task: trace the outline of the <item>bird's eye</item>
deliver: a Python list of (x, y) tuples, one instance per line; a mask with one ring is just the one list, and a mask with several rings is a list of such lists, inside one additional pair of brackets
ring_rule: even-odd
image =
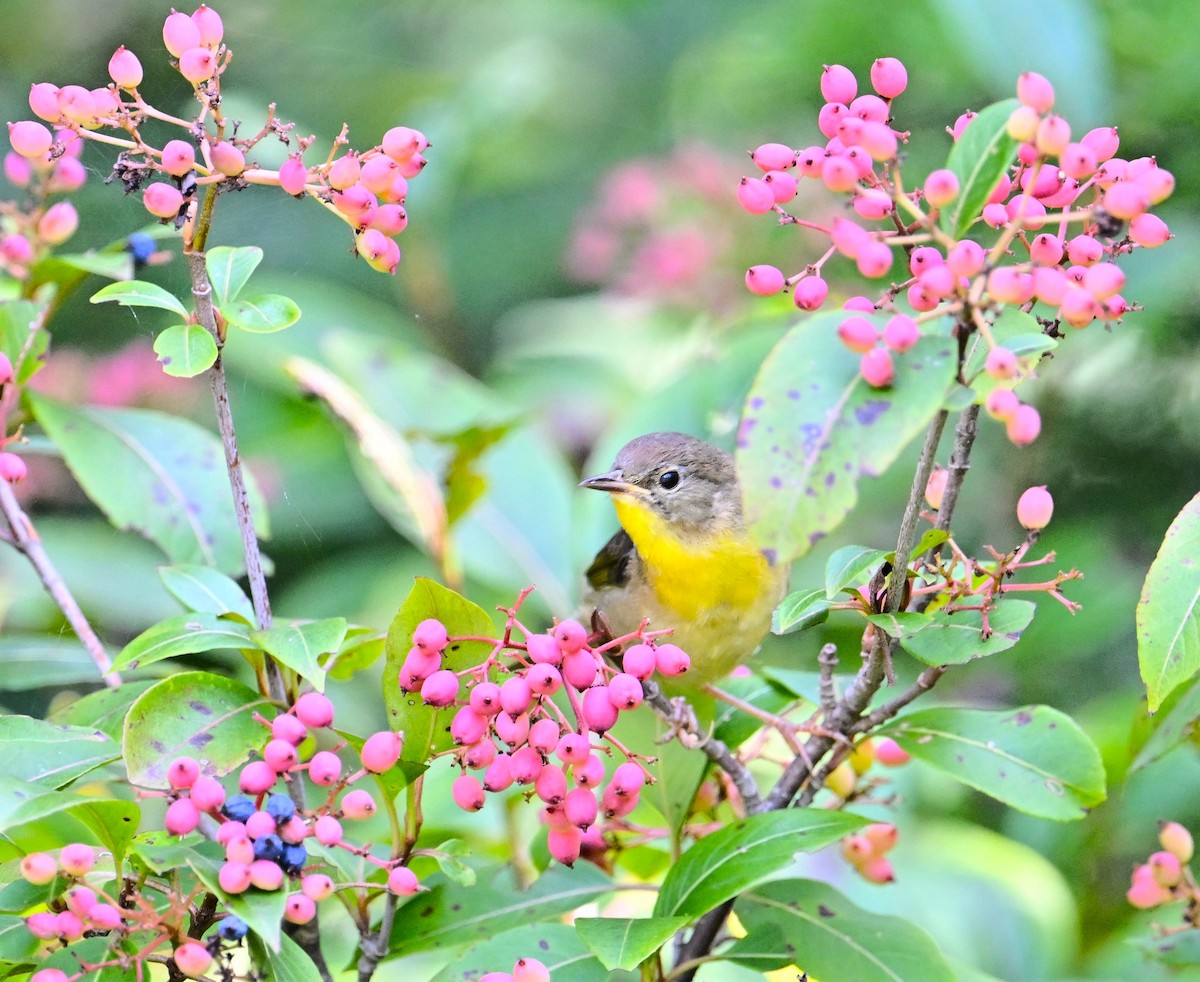
[(669, 470), (662, 473), (658, 479), (660, 486), (667, 490), (671, 490), (677, 486), (681, 477), (678, 472), (674, 470)]

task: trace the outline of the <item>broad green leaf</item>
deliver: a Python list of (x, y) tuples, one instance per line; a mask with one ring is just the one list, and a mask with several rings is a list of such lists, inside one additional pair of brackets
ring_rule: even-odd
[(252, 603), (235, 581), (219, 571), (210, 567), (192, 564), (159, 567), (159, 576), (167, 590), (186, 607), (192, 611), (219, 615), (229, 613), (240, 615), (249, 623), (256, 622)]
[(816, 589), (795, 592), (786, 596), (773, 613), (772, 620), (772, 632), (778, 635), (801, 631), (826, 621), (832, 604), (823, 590)]
[(1136, 771), (1158, 760), (1197, 734), (1197, 722), (1200, 718), (1200, 678), (1186, 687), (1178, 688), (1160, 704), (1159, 711), (1154, 717), (1148, 718), (1148, 726), (1153, 728), (1130, 765), (1130, 771)]
[(177, 314), (186, 321), (189, 315), (187, 308), (172, 294), (156, 284), (136, 280), (114, 282), (100, 289), (90, 298), (92, 303), (115, 302), (125, 306), (158, 308), (167, 310)]
[[(919, 660), (931, 665), (963, 664), (968, 661), (1008, 650), (1016, 644), (1034, 616), (1037, 604), (1022, 600), (999, 600), (988, 614), (988, 625), (992, 633), (985, 639), (982, 634), (983, 620), (980, 610), (967, 610), (950, 613), (940, 609), (931, 615), (914, 615), (925, 619), (924, 626), (906, 621), (898, 625), (901, 629), (901, 646)], [(919, 633), (903, 629), (915, 626)], [(891, 634), (887, 626), (872, 619)], [(892, 615), (899, 618), (905, 615)]]
[(55, 789), (65, 787), (84, 774), (120, 757), (120, 745), (100, 730), (52, 723), (27, 716), (0, 716), (0, 775), (18, 778)]
[(254, 631), (251, 636), (255, 643), (309, 682), (319, 691), (324, 691), (325, 671), (319, 664), (319, 656), (336, 651), (342, 643), (346, 635), (347, 625), (345, 618), (335, 617), (310, 622), (285, 624), (265, 630)]
[(286, 934), (279, 934), (277, 948), (264, 944), (258, 934), (254, 933), (249, 936), (248, 943), (251, 955), (259, 965), (264, 965), (267, 970), (267, 978), (287, 982), (321, 982), (322, 977), (311, 957), (294, 941)]
[(606, 875), (590, 864), (581, 863), (573, 869), (553, 867), (547, 870), (526, 890), (517, 890), (510, 871), (502, 871), (490, 880), (483, 880), (469, 887), (441, 883), (428, 892), (412, 897), (396, 919), (389, 945), (390, 955), (396, 956), (478, 942), (485, 942), (495, 934), (516, 924), (529, 924), (554, 919), (602, 896), (612, 889), (612, 884)]
[(384, 652), (386, 636), (371, 629), (362, 627), (350, 627), (340, 648), (323, 663), (328, 676), (343, 682), (373, 664)]
[(747, 934), (718, 956), (764, 973), (791, 965), (821, 982), (955, 982), (956, 976), (943, 958), (932, 938), (910, 921), (860, 909), (826, 883), (797, 879), (769, 883), (740, 897), (734, 909)]
[(173, 325), (162, 331), (155, 340), (153, 348), (166, 374), (174, 377), (191, 378), (203, 373), (215, 363), (218, 353), (216, 342), (206, 329), (197, 324), (183, 323)]
[(553, 979), (574, 982), (613, 982), (610, 974), (585, 945), (574, 927), (559, 923), (547, 922), (519, 926), (479, 941), (452, 959), (451, 963), (432, 977), (431, 982), (476, 982), (490, 971), (496, 971), (498, 965), (508, 970), (522, 957), (535, 957), (549, 969)]
[(5, 668), (0, 674), (0, 691), (15, 692), (47, 687), (61, 688), (81, 683), (94, 683), (98, 677), (98, 669), (91, 657), (76, 638), (42, 635), (10, 633), (6, 630), (0, 637), (0, 662)]
[(137, 829), (140, 813), (135, 802), (110, 799), (86, 798), (67, 792), (49, 791), (39, 785), (0, 776), (0, 838), (24, 850), (58, 848), (74, 839), (97, 842), (112, 853), (117, 864), (121, 864), (129, 843)]
[(954, 202), (942, 210), (939, 221), (943, 231), (958, 240), (979, 216), (988, 197), (1015, 158), (1018, 144), (1006, 131), (1007, 120), (1018, 104), (1015, 98), (990, 105), (978, 113), (952, 147), (946, 165), (958, 178), (960, 192)]
[(1104, 768), (1095, 745), (1070, 717), (1047, 706), (1031, 706), (1005, 711), (952, 708), (927, 709), (903, 716), (876, 731), (878, 735), (891, 737), (909, 753), (955, 779), (1021, 811), (1051, 820), (1080, 820), (1106, 797)]
[[(927, 529), (913, 549), (912, 556), (920, 556), (929, 550), (941, 545), (949, 539), (949, 532), (937, 529)], [(894, 559), (894, 553), (891, 554)]]
[[(70, 978), (79, 976), (81, 964), (99, 964), (113, 961), (113, 951), (122, 950), (130, 954), (136, 949), (133, 942), (127, 937), (123, 939), (113, 934), (101, 935), (81, 939), (60, 948), (36, 964), (38, 968), (57, 968)], [(129, 967), (123, 968), (118, 964), (107, 964), (97, 971), (89, 972), (81, 977), (88, 982), (143, 982), (131, 960), (127, 960)]]
[(241, 918), (269, 949), (276, 951), (281, 949), (282, 921), (287, 894), (287, 890), (266, 891), (252, 888), (241, 894), (228, 894), (220, 888), (219, 871), (224, 862), (223, 857), (206, 854), (196, 850), (189, 859), (188, 865), (209, 891), (218, 897), (222, 906)]
[(1200, 494), (1196, 494), (1182, 509), (1170, 526), (1146, 577), (1136, 611), (1139, 669), (1147, 691), (1149, 711), (1153, 713), (1174, 689), (1200, 672), (1200, 561)]
[(233, 247), (219, 246), (208, 250), (205, 259), (205, 264), (213, 290), (215, 304), (222, 308), (231, 301), (235, 299), (263, 258), (263, 250), (256, 246)]
[(171, 760), (180, 755), (192, 756), (200, 762), (203, 773), (222, 777), (241, 766), (252, 750), (261, 750), (269, 735), (269, 730), (253, 719), (254, 714), (267, 709), (268, 701), (242, 683), (207, 672), (183, 672), (163, 680), (150, 688), (134, 702), (127, 717), (123, 736), (125, 761), (130, 782), (144, 788), (167, 788), (166, 769)]
[(49, 720), (55, 723), (96, 729), (102, 731), (119, 744), (123, 734), (124, 722), (130, 706), (139, 696), (159, 680), (151, 678), (134, 681), (126, 679), (120, 686), (102, 688), (69, 702), (58, 708), (50, 715)]
[(115, 280), (129, 280), (133, 272), (133, 263), (130, 255), (122, 249), (121, 251), (103, 251), (74, 254), (54, 254), (39, 262), (37, 273), (40, 278), (59, 280), (60, 267), (79, 273), (88, 273)]
[(220, 844), (194, 835), (183, 838), (171, 835), (164, 830), (160, 829), (151, 832), (139, 833), (133, 840), (130, 846), (131, 861), (156, 874), (167, 873), (175, 869), (189, 868), (196, 862), (221, 862), (224, 858), (224, 851)]
[(654, 910), (654, 916), (685, 916), (695, 918), (752, 887), (773, 877), (789, 865), (797, 853), (813, 851), (834, 842), (866, 824), (866, 820), (852, 814), (821, 809), (785, 809), (751, 816), (733, 823), (695, 843), (669, 871), (662, 884)]
[(235, 649), (258, 647), (251, 629), (239, 621), (229, 620), (213, 614), (185, 613), (168, 618), (151, 627), (135, 638), (122, 650), (114, 661), (114, 671), (143, 667), (165, 659), (181, 655), (221, 649)]
[(894, 383), (881, 389), (869, 386), (860, 375), (860, 356), (843, 347), (837, 336), (837, 326), (846, 315), (839, 310), (806, 317), (777, 344), (762, 365), (749, 393), (739, 431), (736, 455), (748, 521), (757, 540), (784, 562), (799, 557), (840, 524), (857, 502), (859, 479), (883, 474), (912, 438), (922, 431), (939, 410), (956, 372), (954, 346), (948, 337), (926, 336), (897, 362)]
[(837, 598), (844, 588), (861, 586), (866, 583), (887, 554), (885, 550), (855, 545), (849, 545), (836, 550), (827, 560), (825, 571), (825, 596), (832, 601)]
[[(13, 366), (16, 382), (23, 384), (42, 367), (49, 342), (49, 333), (41, 327), (41, 319), (46, 313), (47, 304), (28, 300), (13, 300), (0, 303), (0, 351), (8, 356)], [(31, 330), (37, 332), (30, 341)]]
[(1162, 936), (1156, 933), (1149, 937), (1138, 938), (1134, 943), (1149, 959), (1174, 969), (1194, 968), (1200, 965), (1200, 928), (1193, 928)]
[(44, 943), (32, 935), (26, 925), (24, 917), (13, 914), (0, 914), (0, 971), (6, 972), (18, 966), (25, 965), (32, 966), (40, 962), (39, 950)]
[(441, 872), (452, 882), (460, 886), (471, 887), (477, 880), (477, 871), (463, 860), (471, 856), (472, 850), (465, 840), (455, 838), (444, 841), (436, 847), (434, 858)]
[(231, 325), (249, 333), (272, 333), (284, 330), (297, 322), (302, 314), (299, 308), (289, 297), (273, 294), (269, 294), (231, 302), (220, 306), (221, 312)]
[(607, 969), (633, 970), (673, 937), (675, 933), (691, 921), (686, 917), (657, 917), (637, 918), (615, 917), (576, 918), (574, 923), (580, 937)]
[[(244, 563), (242, 543), (233, 510), (221, 445), (216, 436), (185, 419), (152, 410), (100, 407), (71, 407), (36, 394), (29, 395), (37, 419), (62, 453), (67, 465), (84, 490), (118, 529), (134, 529), (156, 543), (176, 563), (202, 563), (236, 575), (243, 571)], [(260, 535), (266, 534), (266, 508), (250, 474), (246, 473), (252, 512)]]
[[(390, 729), (406, 734), (402, 759), (422, 763), (431, 755), (452, 746), (448, 728), (456, 708), (437, 709), (423, 704), (419, 692), (408, 693), (399, 689), (398, 676), (405, 657), (412, 645), (412, 634), (419, 623), (429, 617), (442, 621), (451, 636), (495, 636), (495, 628), (489, 615), (479, 607), (454, 592), (426, 578), (417, 578), (412, 589), (390, 625), (385, 648), (387, 658), (383, 676), (383, 692)], [(492, 645), (483, 642), (470, 641), (451, 644), (443, 654), (442, 667), (460, 671), (480, 664), (492, 649)]]

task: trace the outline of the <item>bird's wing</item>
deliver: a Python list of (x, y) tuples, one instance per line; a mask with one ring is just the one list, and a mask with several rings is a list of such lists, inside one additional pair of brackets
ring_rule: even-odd
[(630, 565), (635, 555), (635, 547), (628, 533), (621, 529), (611, 537), (596, 555), (586, 572), (586, 578), (589, 585), (593, 590), (598, 591), (607, 587), (622, 587), (630, 580)]

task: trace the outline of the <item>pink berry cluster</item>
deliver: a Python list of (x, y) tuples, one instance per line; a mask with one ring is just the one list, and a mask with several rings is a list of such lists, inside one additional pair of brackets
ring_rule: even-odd
[[(635, 808), (648, 773), (610, 732), (622, 711), (635, 709), (643, 700), (642, 682), (658, 672), (666, 676), (680, 675), (691, 665), (688, 656), (674, 644), (645, 641), (635, 634), (592, 648), (584, 626), (575, 620), (560, 621), (549, 635), (525, 631), (525, 643), (498, 644), (498, 650), (508, 650), (515, 664), (505, 668), (495, 656), (461, 673), (441, 667), (443, 651), (452, 640), (439, 620), (424, 620), (416, 629), (398, 678), (401, 690), (420, 693), (424, 704), (441, 708), (458, 706), (449, 726), (462, 772), (451, 788), (457, 806), (473, 812), (484, 807), (486, 794), (503, 792), (514, 785), (525, 786), (543, 803), (542, 818), (548, 828), (549, 852), (558, 861), (570, 867), (585, 848), (601, 848), (600, 822), (620, 819)], [(594, 737), (627, 756), (609, 775), (603, 755), (612, 752)], [(602, 656), (635, 639), (622, 655), (620, 671), (610, 667)], [(570, 708), (569, 716), (551, 698), (561, 691)]]
[[(27, 473), (27, 465), (22, 457), (10, 451), (0, 450), (0, 480), (15, 483), (23, 479)], [(0, 393), (4, 392), (2, 388), (12, 382), (14, 378), (14, 370), (10, 359), (4, 352), (0, 352)], [(5, 438), (0, 434), (0, 448), (16, 437)]]
[(895, 881), (894, 871), (887, 854), (898, 842), (898, 831), (894, 825), (887, 823), (872, 823), (857, 833), (843, 839), (841, 845), (842, 855), (863, 878), (871, 883), (884, 884)]
[[(318, 750), (302, 763), (298, 747), (333, 723), (334, 707), (324, 694), (310, 692), (300, 696), (289, 710), (264, 723), (271, 733), (261, 758), (245, 763), (238, 775), (239, 794), (228, 795), (225, 786), (192, 757), (176, 757), (167, 765), (167, 792), (142, 791), (143, 796), (162, 796), (168, 801), (162, 825), (170, 835), (184, 836), (198, 829), (224, 847), (225, 859), (218, 872), (218, 884), (227, 894), (287, 889), (283, 918), (291, 924), (305, 924), (315, 916), (318, 904), (338, 889), (330, 875), (311, 868), (306, 839), (326, 847), (346, 849), (387, 873), (387, 888), (396, 895), (411, 895), (421, 888), (416, 875), (398, 861), (381, 859), (345, 840), (343, 821), (368, 819), (377, 808), (370, 791), (348, 787), (368, 775), (384, 773), (394, 767), (404, 746), (400, 734), (382, 730), (367, 738), (357, 755), (358, 770), (347, 772), (337, 750)], [(66, 875), (63, 911), (34, 913), (25, 922), (36, 938), (76, 941), (87, 930), (123, 933), (153, 930), (164, 945), (178, 941), (172, 956), (184, 974), (201, 974), (222, 951), (222, 942), (240, 942), (248, 928), (238, 917), (225, 913), (208, 943), (186, 939), (186, 912), (172, 906), (164, 914), (151, 903), (121, 905), (81, 883), (97, 861), (93, 847), (77, 843), (63, 848), (58, 859), (43, 853), (28, 854), (21, 863), (22, 875), (32, 884), (49, 884), (60, 872)], [(324, 802), (300, 811), (285, 786), (305, 772), (314, 786), (329, 790)]]
[(551, 977), (549, 969), (540, 960), (530, 957), (524, 957), (516, 961), (511, 972), (489, 972), (479, 977), (479, 982), (549, 982)]
[[(80, 137), (122, 147), (114, 169), (128, 192), (142, 191), (144, 207), (155, 217), (182, 225), (192, 212), (198, 186), (215, 185), (218, 190), (239, 190), (251, 184), (274, 184), (295, 197), (313, 197), (353, 228), (356, 252), (376, 270), (394, 272), (401, 256), (395, 239), (408, 225), (404, 205), (410, 179), (422, 171), (429, 142), (419, 131), (401, 126), (387, 130), (380, 144), (360, 153), (351, 149), (337, 157), (338, 151), (347, 143), (345, 127), (323, 162), (307, 163), (302, 158), (316, 138), (297, 138), (290, 132), (295, 126), (275, 119), (273, 106), (268, 121), (258, 133), (242, 138), (232, 134), (222, 113), (220, 83), (232, 55), (223, 42), (224, 26), (216, 11), (202, 4), (191, 15), (174, 11), (164, 20), (163, 40), (174, 66), (191, 85), (202, 109), (198, 120), (178, 119), (147, 104), (138, 91), (144, 73), (138, 57), (122, 45), (108, 63), (111, 84), (96, 89), (45, 82), (32, 85), (29, 100), (34, 115), (58, 128), (55, 132), (34, 119), (9, 124), (10, 141), (17, 155), (35, 166), (61, 168)], [(278, 170), (262, 169), (248, 154), (264, 139), (273, 135), (292, 150)], [(183, 136), (154, 147), (142, 135), (149, 120), (183, 129)], [(53, 233), (61, 235), (68, 222), (63, 218), (50, 222)], [(129, 139), (98, 132), (103, 128), (123, 130)]]
[[(1019, 76), (1018, 101), (1006, 129), (1018, 146), (1015, 163), (991, 191), (979, 214), (968, 216), (970, 233), (993, 234), (989, 244), (947, 234), (939, 220), (963, 190), (953, 169), (934, 170), (920, 187), (904, 188), (897, 149), (909, 134), (892, 129), (892, 101), (908, 85), (905, 67), (895, 58), (880, 58), (870, 68), (873, 93), (859, 95), (856, 76), (842, 65), (825, 66), (820, 85), (826, 102), (818, 114), (818, 127), (826, 142), (797, 150), (782, 144), (766, 143), (749, 154), (760, 175), (743, 178), (736, 192), (743, 209), (755, 214), (774, 213), (780, 222), (811, 229), (827, 239), (825, 253), (791, 277), (770, 265), (754, 265), (745, 273), (748, 290), (764, 297), (790, 288), (797, 308), (810, 311), (822, 307), (830, 291), (822, 270), (835, 255), (852, 260), (862, 276), (876, 280), (892, 275), (897, 248), (906, 251), (905, 274), (875, 301), (857, 296), (844, 304), (849, 313), (837, 332), (845, 345), (862, 356), (861, 373), (871, 386), (886, 386), (894, 377), (894, 357), (917, 342), (919, 325), (948, 313), (981, 334), (990, 352), (985, 370), (999, 385), (988, 397), (987, 412), (1005, 424), (1009, 437), (1020, 446), (1033, 441), (1041, 426), (1035, 409), (1021, 404), (1011, 389), (1029, 372), (1015, 355), (994, 342), (986, 326), (1006, 304), (1039, 315), (1045, 332), (1058, 337), (1060, 324), (1081, 330), (1095, 320), (1118, 321), (1132, 306), (1120, 295), (1126, 280), (1115, 260), (1136, 249), (1158, 247), (1171, 237), (1167, 225), (1149, 210), (1172, 194), (1175, 179), (1150, 156), (1127, 160), (1116, 156), (1120, 143), (1115, 127), (1094, 129), (1073, 141), (1068, 121), (1053, 113), (1054, 91), (1047, 79), (1033, 72)], [(785, 210), (803, 180), (818, 181), (830, 192), (848, 195), (856, 218), (838, 217), (826, 224), (805, 220)], [(949, 131), (959, 141), (976, 115), (966, 112)], [(863, 315), (880, 310), (893, 314), (882, 331)]]
[(31, 267), (48, 251), (68, 241), (78, 229), (79, 217), (73, 203), (65, 200), (52, 201), (52, 196), (73, 193), (82, 187), (86, 179), (86, 170), (80, 160), (83, 144), (69, 128), (58, 128), (53, 133), (39, 123), (28, 121), (9, 124), (10, 143), (14, 149), (4, 155), (3, 170), (11, 184), (28, 191), (28, 201), (22, 206), (7, 202), (0, 203), (0, 270), (19, 280), (28, 279)]
[(1146, 862), (1135, 867), (1126, 896), (1129, 903), (1138, 908), (1149, 909), (1181, 899), (1187, 899), (1192, 910), (1200, 906), (1200, 892), (1189, 865), (1194, 853), (1193, 839), (1189, 831), (1178, 822), (1162, 822), (1159, 831), (1160, 850), (1151, 854)]

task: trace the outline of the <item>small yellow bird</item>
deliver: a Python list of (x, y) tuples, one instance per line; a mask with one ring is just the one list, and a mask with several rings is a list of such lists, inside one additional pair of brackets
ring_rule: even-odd
[(677, 432), (658, 432), (636, 438), (619, 450), (612, 470), (583, 480), (580, 486), (610, 493), (622, 528), (602, 548), (585, 573), (590, 590), (584, 602), (603, 616), (615, 636), (635, 631), (645, 617), (653, 629), (674, 628), (670, 640), (690, 655), (692, 668), (678, 681), (691, 687), (718, 681), (749, 658), (769, 631), (772, 612), (784, 594), (789, 569), (772, 563), (750, 536), (743, 519), (740, 489), (732, 455), (696, 438)]

